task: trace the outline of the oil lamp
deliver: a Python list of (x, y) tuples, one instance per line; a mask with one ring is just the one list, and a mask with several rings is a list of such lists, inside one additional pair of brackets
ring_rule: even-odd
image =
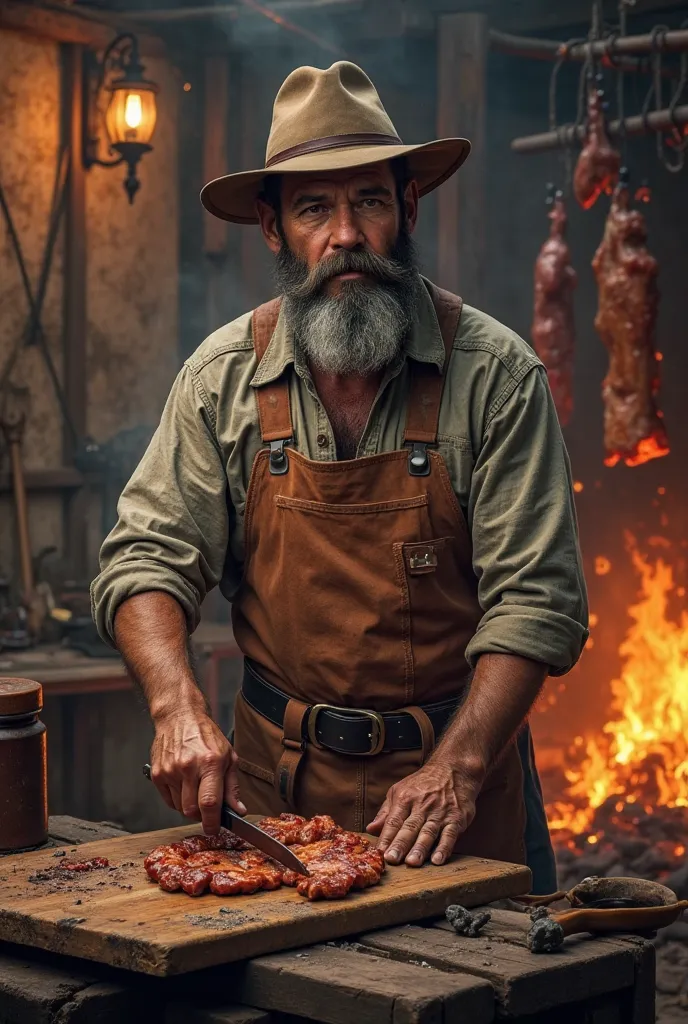
[[(129, 32), (117, 37), (107, 48), (100, 63), (93, 59), (88, 70), (89, 80), (85, 84), (84, 95), (87, 105), (84, 121), (84, 163), (87, 168), (94, 164), (111, 167), (126, 163), (128, 169), (123, 185), (132, 204), (140, 185), (136, 170), (140, 158), (152, 149), (150, 143), (155, 127), (157, 111), (156, 106), (157, 85), (146, 78), (139, 57), (137, 38)], [(110, 95), (104, 118), (109, 149), (119, 155), (113, 159), (105, 160), (98, 156), (99, 136), (95, 126), (103, 96), (108, 91)]]

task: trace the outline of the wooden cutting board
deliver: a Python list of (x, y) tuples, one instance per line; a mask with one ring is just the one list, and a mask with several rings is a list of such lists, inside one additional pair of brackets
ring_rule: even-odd
[(426, 865), (419, 870), (401, 866), (388, 868), (379, 885), (335, 901), (310, 902), (286, 886), (275, 891), (222, 898), (209, 893), (194, 898), (182, 893), (166, 893), (147, 878), (142, 859), (157, 845), (174, 842), (199, 831), (197, 825), (108, 839), (64, 849), (69, 859), (84, 860), (99, 856), (108, 858), (111, 868), (87, 872), (66, 880), (56, 879), (54, 870), (62, 848), (4, 857), (0, 862), (0, 939), (158, 976), (172, 975), (443, 914), (447, 905), (458, 902), (468, 907), (529, 892), (532, 878), (527, 867), (472, 857), (456, 857), (443, 866)]

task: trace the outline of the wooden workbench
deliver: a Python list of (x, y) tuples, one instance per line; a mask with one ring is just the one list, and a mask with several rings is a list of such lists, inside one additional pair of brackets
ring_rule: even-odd
[[(527, 1024), (649, 1024), (654, 1021), (654, 948), (649, 941), (633, 937), (568, 939), (562, 952), (536, 956), (525, 949), (526, 915), (492, 907), (492, 920), (478, 939), (457, 937), (442, 920), (428, 920), (419, 925), (396, 927), (293, 951), (277, 953), (176, 978), (155, 979), (9, 944), (0, 945), (0, 1020), (5, 1024), (200, 1024), (295, 1024), (307, 1021), (323, 1024), (487, 1024), (504, 1019)], [(51, 843), (72, 845), (116, 834), (91, 822), (51, 818)]]
[[(61, 751), (63, 784), (59, 795), (62, 807), (85, 818), (103, 815), (102, 743), (105, 733), (100, 695), (110, 693), (132, 690), (133, 684), (119, 656), (93, 658), (77, 650), (55, 644), (45, 644), (23, 651), (0, 651), (0, 675), (34, 679), (42, 684), (46, 709), (56, 699), (63, 705), (59, 728), (60, 736), (56, 748)], [(229, 623), (202, 622), (192, 637), (192, 647), (196, 660), (199, 682), (206, 695), (214, 719), (222, 725), (220, 694), (220, 667), (222, 660), (242, 657)]]

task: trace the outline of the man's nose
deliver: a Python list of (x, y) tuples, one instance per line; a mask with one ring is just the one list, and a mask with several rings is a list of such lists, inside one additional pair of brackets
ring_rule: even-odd
[(365, 244), (365, 238), (358, 225), (354, 210), (347, 204), (342, 204), (337, 206), (333, 212), (331, 224), (330, 246), (333, 250), (342, 249), (351, 249)]

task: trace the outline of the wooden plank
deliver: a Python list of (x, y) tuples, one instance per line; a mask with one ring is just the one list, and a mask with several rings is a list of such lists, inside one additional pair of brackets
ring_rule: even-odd
[(67, 815), (49, 816), (48, 832), (51, 838), (66, 844), (75, 845), (106, 839), (120, 837), (129, 834), (122, 829), (107, 824), (89, 821)]
[[(85, 46), (78, 44), (64, 44), (62, 49), (63, 67), (63, 138), (70, 151), (65, 210), (63, 326), (63, 387), (66, 404), (77, 438), (86, 437), (87, 397), (86, 374), (87, 355), (86, 268), (86, 173), (82, 158), (83, 97)], [(87, 533), (84, 529), (88, 498), (84, 489), (63, 495), (63, 520), (66, 553), (76, 579), (85, 575), (87, 562)], [(63, 459), (68, 464), (73, 461), (75, 454), (75, 441), (65, 422), (63, 426)]]
[(473, 1024), (486, 1024), (494, 1019), (494, 994), (490, 984), (458, 973), (449, 974), (406, 963), (387, 961), (381, 964), (373, 958), (346, 950), (325, 946), (315, 946), (301, 952), (292, 952), (257, 958), (246, 964), (232, 988), (242, 1001), (264, 1008), (294, 1013), (328, 1024), (435, 1024), (445, 1021), (469, 1021)]
[(426, 962), (442, 970), (454, 970), (484, 978), (494, 986), (500, 1014), (516, 1017), (539, 1012), (633, 986), (634, 980), (634, 959), (630, 949), (612, 949), (599, 940), (568, 939), (560, 952), (547, 955), (532, 954), (525, 946), (525, 928), (523, 944), (500, 941), (497, 928), (474, 939), (458, 936), (448, 927), (425, 928), (410, 925), (361, 936), (358, 941), (372, 949), (385, 951), (396, 958), (407, 961), (421, 955)]
[(487, 17), (481, 14), (458, 14), (439, 17), (437, 25), (438, 84), (437, 89), (437, 133), (439, 138), (459, 136), (468, 138), (472, 146), (471, 154), (463, 167), (438, 189), (437, 281), (439, 285), (459, 293), (470, 304), (480, 306), (484, 296), (486, 254), (485, 158), (486, 67), (487, 55)]
[(164, 1024), (277, 1024), (274, 1015), (250, 1007), (216, 1008), (199, 1006), (197, 1002), (184, 1002), (167, 1005), (164, 1018)]
[[(57, 42), (83, 45), (102, 51), (112, 40), (117, 32), (126, 30), (125, 19), (121, 19), (115, 13), (91, 12), (90, 18), (84, 11), (48, 9), (42, 8), (38, 4), (21, 0), (3, 0), (0, 4), (0, 27), (34, 35)], [(141, 30), (136, 26), (141, 55), (164, 57), (166, 53), (164, 42), (158, 37)]]
[[(229, 113), (229, 62), (227, 56), (211, 55), (204, 58), (204, 124), (203, 147), (203, 178), (206, 183), (228, 172), (227, 133)], [(206, 256), (220, 257), (226, 255), (228, 223), (203, 210), (203, 224), (204, 232), (203, 247)]]
[[(74, 466), (64, 466), (53, 469), (26, 471), (24, 475), (26, 491), (47, 491), (76, 490), (84, 485), (84, 477)], [(12, 478), (10, 472), (1, 472), (0, 477), (0, 493), (11, 493), (13, 489)]]
[(418, 870), (400, 866), (388, 869), (380, 885), (337, 901), (309, 902), (290, 889), (222, 899), (208, 893), (194, 900), (183, 893), (166, 893), (148, 880), (141, 861), (155, 845), (168, 843), (198, 832), (198, 825), (86, 843), (80, 850), (80, 857), (105, 856), (115, 868), (111, 871), (95, 871), (63, 883), (35, 880), (36, 873), (56, 865), (50, 851), (15, 855), (3, 860), (0, 887), (0, 939), (20, 943), (160, 976), (182, 973), (222, 963), (350, 935), (358, 932), (442, 914), (448, 903), (459, 902), (472, 906), (528, 891), (531, 877), (527, 868), (473, 857), (457, 857), (440, 867), (429, 864)]

